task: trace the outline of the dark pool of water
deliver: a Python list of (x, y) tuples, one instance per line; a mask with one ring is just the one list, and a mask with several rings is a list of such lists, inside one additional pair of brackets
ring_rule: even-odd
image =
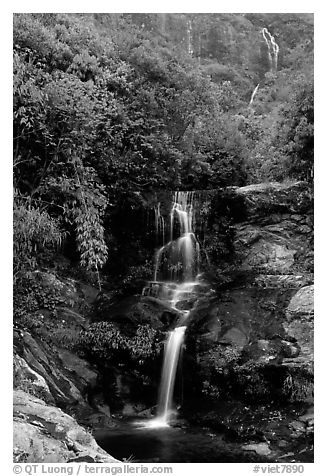
[(135, 462), (174, 462), (178, 463), (195, 462), (201, 463), (212, 462), (245, 462), (258, 461), (258, 456), (248, 452), (242, 451), (241, 445), (232, 444), (225, 441), (222, 435), (212, 433), (200, 428), (153, 428), (149, 429), (136, 427), (132, 422), (123, 422), (116, 428), (105, 431), (98, 432), (95, 436), (99, 445), (110, 454), (119, 460), (130, 459)]

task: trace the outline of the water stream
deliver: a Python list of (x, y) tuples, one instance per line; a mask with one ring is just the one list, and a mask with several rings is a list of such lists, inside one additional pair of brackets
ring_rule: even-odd
[(267, 28), (263, 28), (261, 31), (262, 34), (267, 46), (269, 64), (270, 68), (270, 72), (277, 72), (279, 47), (275, 40), (274, 36), (271, 35)]
[(249, 105), (250, 106), (252, 105), (254, 98), (259, 88), (259, 84), (258, 84), (253, 91), (251, 97)]
[(193, 229), (194, 215), (194, 192), (183, 192), (179, 191), (174, 193), (168, 219), (165, 219), (161, 212), (160, 202), (155, 208), (155, 224), (158, 242), (162, 245), (155, 254), (155, 264), (154, 277), (143, 290), (143, 294), (153, 296), (165, 301), (179, 316), (173, 329), (169, 331), (166, 339), (157, 408), (157, 416), (147, 422), (142, 422), (142, 426), (151, 427), (161, 427), (168, 426), (175, 413), (173, 400), (176, 371), (182, 348), (189, 315), (196, 300), (197, 288), (202, 285), (199, 280), (200, 252), (200, 246)]

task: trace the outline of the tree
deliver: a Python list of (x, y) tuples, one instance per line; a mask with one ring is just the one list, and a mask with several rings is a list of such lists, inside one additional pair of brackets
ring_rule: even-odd
[(280, 137), (283, 142), (283, 149), (288, 157), (288, 162), (290, 174), (297, 178), (312, 181), (313, 177), (314, 153), (314, 95), (313, 78), (308, 79), (303, 77), (298, 79), (294, 86), (293, 92), (289, 101), (282, 110), (282, 115)]

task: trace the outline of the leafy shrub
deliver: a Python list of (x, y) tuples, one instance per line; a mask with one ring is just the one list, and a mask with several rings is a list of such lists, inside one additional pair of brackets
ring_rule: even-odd
[(161, 346), (159, 339), (158, 331), (155, 330), (148, 325), (138, 326), (135, 335), (130, 337), (122, 333), (114, 324), (106, 322), (93, 323), (87, 330), (80, 331), (79, 340), (77, 347), (79, 353), (95, 362), (108, 361), (112, 363), (120, 364), (128, 362), (137, 366), (144, 364), (146, 360), (156, 358), (160, 354)]
[(56, 307), (63, 304), (63, 298), (61, 295), (60, 290), (53, 286), (46, 285), (38, 278), (38, 274), (33, 272), (28, 272), (15, 281), (13, 298), (14, 306), (14, 320), (17, 325), (33, 330), (37, 330), (45, 326), (44, 317), (42, 311), (47, 311), (45, 312), (54, 318), (56, 315)]
[(147, 261), (144, 265), (138, 266), (131, 266), (128, 273), (122, 281), (123, 291), (130, 293), (140, 292), (143, 287), (146, 280), (150, 280), (153, 274), (153, 267), (152, 263)]
[(60, 229), (58, 220), (51, 218), (49, 214), (44, 210), (32, 205), (30, 200), (24, 201), (21, 199), (14, 203), (14, 269), (15, 275), (27, 267), (30, 269), (35, 268), (39, 253), (46, 250), (54, 251), (62, 244), (63, 234)]

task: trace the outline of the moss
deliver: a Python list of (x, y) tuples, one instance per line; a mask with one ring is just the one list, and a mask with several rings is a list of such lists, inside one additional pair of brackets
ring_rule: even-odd
[(78, 346), (79, 342), (79, 334), (75, 329), (71, 329), (64, 327), (60, 328), (54, 329), (51, 335), (52, 342), (59, 347), (72, 351), (74, 351)]

